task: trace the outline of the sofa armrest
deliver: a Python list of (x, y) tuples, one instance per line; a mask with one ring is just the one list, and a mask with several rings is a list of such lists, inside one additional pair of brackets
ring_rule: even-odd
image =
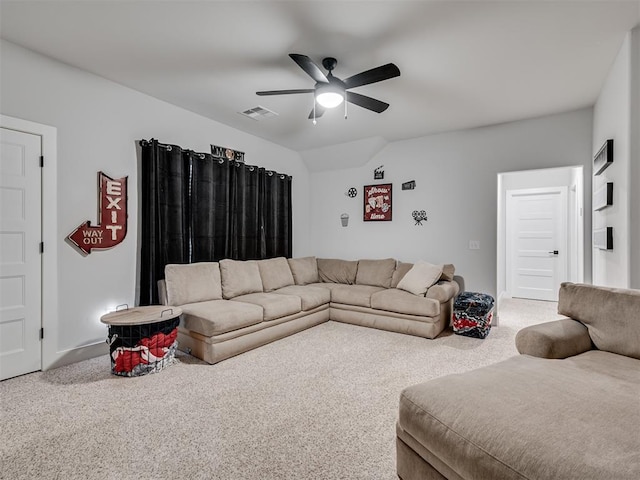
[(580, 354), (592, 349), (592, 342), (586, 326), (575, 320), (568, 318), (530, 326), (522, 329), (517, 333), (515, 341), (517, 350), (522, 354), (551, 359), (561, 359)]
[(458, 283), (453, 281), (441, 281), (436, 284), (430, 287), (426, 292), (425, 297), (437, 300), (441, 303), (444, 303), (450, 300), (458, 293), (459, 289)]
[(166, 281), (163, 279), (157, 281), (158, 290), (159, 296), (159, 301), (161, 305), (168, 305), (167, 296)]

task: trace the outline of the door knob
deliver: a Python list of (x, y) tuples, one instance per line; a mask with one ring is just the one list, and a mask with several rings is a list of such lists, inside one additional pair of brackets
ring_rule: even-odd
[(559, 251), (557, 250), (552, 251), (548, 252), (548, 253), (552, 254), (557, 255), (559, 254)]

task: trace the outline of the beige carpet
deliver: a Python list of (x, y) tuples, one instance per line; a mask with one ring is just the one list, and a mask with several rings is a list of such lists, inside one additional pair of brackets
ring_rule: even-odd
[(0, 444), (0, 477), (4, 479), (297, 479), (395, 479), (395, 424), (399, 394), (404, 387), (450, 373), (465, 371), (515, 355), (514, 336), (522, 326), (558, 318), (555, 303), (509, 300), (501, 305), (500, 326), (493, 329), (485, 341), (446, 333), (431, 340), (333, 322), (329, 322), (210, 367), (182, 353), (179, 363), (156, 374), (135, 378), (122, 378), (111, 375), (107, 356), (44, 372), (36, 373), (0, 382), (2, 440)]

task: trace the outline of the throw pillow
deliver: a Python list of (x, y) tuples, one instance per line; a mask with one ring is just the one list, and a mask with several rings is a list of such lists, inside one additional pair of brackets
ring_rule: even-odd
[(426, 293), (429, 287), (436, 283), (441, 277), (443, 269), (443, 265), (434, 265), (424, 261), (419, 261), (414, 265), (400, 281), (397, 286), (397, 288), (407, 291), (416, 295), (424, 296)]

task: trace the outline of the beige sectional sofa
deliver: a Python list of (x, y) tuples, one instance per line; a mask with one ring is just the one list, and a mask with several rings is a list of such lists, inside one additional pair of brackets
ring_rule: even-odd
[[(418, 267), (392, 259), (351, 261), (310, 257), (292, 259), (280, 258), (252, 261), (225, 260), (181, 265), (166, 265), (165, 279), (159, 282), (160, 296), (162, 304), (180, 306), (183, 312), (178, 334), (179, 348), (209, 363), (214, 363), (329, 320), (333, 320), (430, 338), (434, 338), (449, 325), (453, 300), (459, 289), (458, 284), (453, 279), (454, 265), (444, 265), (434, 278), (421, 279)], [(408, 286), (414, 293), (395, 287), (409, 288), (405, 285), (410, 277), (418, 280), (419, 288), (416, 292), (413, 284)]]
[(560, 289), (558, 312), (568, 318), (526, 328), (517, 333), (516, 345), (521, 355), (496, 364), (462, 374), (447, 376), (405, 389), (401, 394), (397, 427), (397, 473), (402, 480), (433, 479), (516, 479), (637, 480), (640, 476), (640, 291), (617, 289), (566, 283)]

